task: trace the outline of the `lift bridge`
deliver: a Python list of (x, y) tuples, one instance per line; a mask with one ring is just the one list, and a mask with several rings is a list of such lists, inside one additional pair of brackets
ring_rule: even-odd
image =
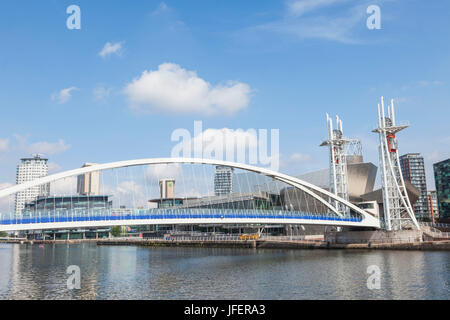
[[(353, 227), (380, 228), (380, 220), (341, 197), (300, 179), (268, 169), (245, 164), (209, 159), (185, 158), (159, 158), (132, 160), (92, 165), (47, 176), (0, 190), (0, 204), (2, 208), (0, 216), (0, 231), (57, 230), (73, 230), (83, 228), (98, 228), (116, 226), (160, 225), (285, 225), (290, 224)], [(29, 190), (43, 190), (44, 195), (27, 202), (21, 210), (16, 209), (19, 195), (25, 196)], [(94, 188), (84, 194), (80, 189), (80, 180)], [(218, 168), (223, 172), (227, 168), (229, 175), (217, 176)], [(161, 192), (166, 182), (170, 183), (170, 191)], [(220, 189), (216, 187), (219, 182), (228, 186), (228, 190)]]

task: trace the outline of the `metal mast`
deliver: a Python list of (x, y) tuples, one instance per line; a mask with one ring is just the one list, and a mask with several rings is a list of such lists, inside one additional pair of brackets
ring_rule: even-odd
[[(361, 154), (361, 145), (359, 140), (354, 139), (350, 139), (343, 137), (343, 129), (342, 120), (336, 115), (336, 129), (333, 129), (333, 122), (327, 113), (326, 115), (328, 132), (328, 140), (324, 141), (320, 146), (329, 146), (330, 154), (330, 165), (329, 188), (330, 192), (348, 201), (349, 199), (348, 191), (347, 160), (348, 150), (352, 150), (359, 155)], [(344, 215), (349, 213), (348, 207), (336, 201), (330, 200), (332, 204), (336, 207), (337, 211)]]
[(394, 103), (393, 98), (388, 108), (388, 115), (385, 116), (384, 100), (381, 96), (381, 107), (378, 103), (378, 128), (372, 131), (379, 134), (380, 143), (379, 148), (380, 163), (381, 169), (382, 187), (384, 210), (384, 221), (386, 230), (400, 230), (406, 226), (411, 226), (411, 222), (418, 229), (420, 229), (410, 203), (401, 171), (398, 150), (398, 143), (396, 137), (396, 133), (408, 127), (408, 123), (397, 125), (395, 119)]

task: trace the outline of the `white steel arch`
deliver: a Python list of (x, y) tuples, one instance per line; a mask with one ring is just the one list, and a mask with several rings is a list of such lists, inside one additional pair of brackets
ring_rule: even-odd
[(336, 209), (314, 191), (318, 192), (348, 207), (362, 216), (365, 226), (380, 228), (380, 221), (352, 203), (335, 195), (321, 188), (297, 178), (268, 169), (245, 164), (212, 159), (194, 158), (148, 158), (146, 159), (141, 159), (113, 162), (75, 169), (51, 175), (11, 187), (0, 190), (0, 198), (37, 186), (63, 179), (92, 172), (128, 167), (146, 165), (171, 164), (197, 164), (218, 165), (231, 167), (261, 174), (286, 183), (307, 193), (328, 207), (334, 213), (341, 215)]

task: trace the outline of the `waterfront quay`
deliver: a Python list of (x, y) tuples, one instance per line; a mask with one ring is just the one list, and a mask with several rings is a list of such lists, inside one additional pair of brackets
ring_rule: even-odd
[(313, 240), (297, 239), (290, 237), (283, 236), (275, 237), (276, 236), (249, 240), (231, 239), (224, 237), (205, 237), (201, 238), (195, 237), (180, 237), (175, 239), (153, 238), (146, 239), (140, 238), (120, 238), (98, 239), (49, 240), (6, 239), (0, 240), (0, 243), (15, 243), (23, 245), (73, 244), (88, 243), (94, 243), (98, 246), (129, 246), (152, 247), (183, 247), (228, 248), (270, 249), (343, 249), (359, 249), (382, 250), (441, 250), (446, 251), (450, 250), (450, 240), (413, 241), (413, 239), (400, 241), (375, 241), (359, 243), (332, 243), (322, 240)]
[(380, 249), (403, 250), (450, 250), (450, 240), (438, 241), (414, 241), (392, 242), (377, 242), (355, 243), (343, 244), (317, 240), (305, 240), (289, 239), (289, 237), (272, 237), (266, 239), (262, 238), (253, 240), (231, 240), (210, 238), (200, 239), (188, 239), (190, 238), (168, 240), (164, 239), (137, 239), (133, 238), (125, 239), (104, 239), (96, 241), (97, 245), (132, 245), (154, 247), (218, 247), (241, 248), (268, 249)]

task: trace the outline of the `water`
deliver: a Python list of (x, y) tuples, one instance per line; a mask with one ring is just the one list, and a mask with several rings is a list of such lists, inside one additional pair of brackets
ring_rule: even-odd
[[(219, 299), (450, 299), (450, 252), (414, 251), (292, 250), (217, 249), (213, 248), (153, 248), (126, 246), (98, 246), (91, 244), (21, 245), (15, 244), (0, 244), (0, 299)], [(81, 290), (68, 290), (66, 269), (70, 265), (79, 265), (81, 272)], [(369, 291), (367, 284), (369, 265), (377, 265), (381, 271), (381, 289)]]

